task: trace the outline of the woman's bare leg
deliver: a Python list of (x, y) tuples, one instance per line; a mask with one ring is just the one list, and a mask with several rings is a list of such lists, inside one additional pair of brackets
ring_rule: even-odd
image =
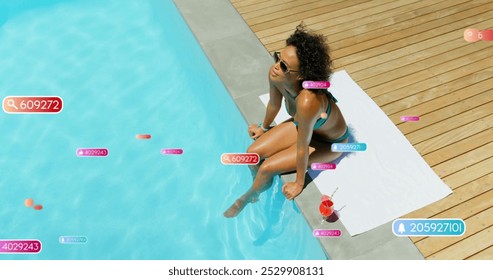
[(297, 130), (295, 125), (291, 122), (285, 122), (276, 126), (259, 137), (247, 150), (248, 153), (255, 153), (259, 154), (260, 159), (264, 160), (261, 164), (249, 166), (251, 172), (254, 179), (252, 187), (235, 202), (228, 210), (224, 212), (224, 216), (229, 217), (235, 217), (247, 203), (258, 201), (258, 194), (272, 184), (272, 180), (275, 175), (268, 171), (267, 159), (280, 151), (284, 150), (296, 143), (297, 135)]
[[(273, 177), (278, 174), (294, 171), (296, 168), (296, 142), (286, 149), (278, 152), (265, 160), (260, 166), (257, 174), (251, 188), (237, 200), (235, 202), (229, 209), (224, 212), (224, 217), (235, 217), (248, 203), (257, 201), (258, 195), (268, 187), (269, 187)], [(312, 140), (309, 149), (310, 156), (309, 157), (308, 166), (315, 162), (329, 162), (338, 158), (342, 153), (331, 152), (329, 143)], [(302, 188), (299, 189), (292, 189), (286, 190), (293, 198), (302, 192)], [(348, 142), (346, 140), (342, 142)]]
[(266, 132), (248, 147), (247, 152), (250, 153), (255, 153), (259, 154), (260, 158), (259, 164), (255, 165), (249, 165), (250, 171), (252, 174), (252, 178), (254, 179), (262, 162), (265, 158), (269, 157), (278, 152), (288, 148), (296, 141), (297, 130), (292, 118), (278, 125), (274, 126), (273, 128)]
[[(331, 143), (316, 140), (312, 140), (310, 144), (309, 151), (310, 154), (307, 168), (311, 168), (310, 167), (312, 163), (321, 163), (332, 162), (338, 158), (343, 154), (340, 152), (331, 152)], [(283, 193), (289, 200), (293, 199), (297, 196), (302, 192), (304, 186), (292, 185), (283, 189)], [(349, 139), (345, 139), (339, 143), (347, 143)]]

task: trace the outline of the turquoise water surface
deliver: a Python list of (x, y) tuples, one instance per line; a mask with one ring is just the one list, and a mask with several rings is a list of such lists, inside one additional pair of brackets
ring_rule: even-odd
[[(224, 219), (222, 212), (251, 185), (252, 180), (247, 166), (227, 166), (220, 163), (220, 155), (226, 152), (244, 152), (251, 142), (247, 134), (247, 125), (172, 1), (94, 0), (60, 0), (20, 1), (0, 0), (0, 96), (60, 96), (64, 102), (63, 112), (56, 114), (25, 115), (0, 113), (0, 239), (39, 239), (43, 246), (42, 252), (33, 255), (1, 254), (0, 259), (326, 259), (324, 253), (295, 204), (284, 199), (278, 182), (254, 205), (250, 205), (235, 219)], [(78, 157), (75, 150), (88, 147), (109, 149), (108, 157)], [(62, 236), (84, 237), (84, 243), (63, 244), (58, 240)], [(183, 155), (161, 155), (162, 148), (183, 148)], [(31, 198), (44, 209), (37, 211), (24, 205), (25, 198)], [(152, 134), (150, 140), (137, 140), (135, 134)]]

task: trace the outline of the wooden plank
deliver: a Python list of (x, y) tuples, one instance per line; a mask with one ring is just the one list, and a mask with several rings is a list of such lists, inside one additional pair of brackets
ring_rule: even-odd
[[(444, 118), (438, 118), (435, 111), (452, 106), (457, 106), (457, 103), (467, 100), (472, 97), (482, 94), (490, 94), (492, 84), (493, 86), (493, 77), (491, 78), (471, 85), (449, 93), (449, 94), (442, 96), (420, 104), (416, 106), (399, 112), (395, 114), (389, 115), (389, 117), (397, 126), (403, 134), (406, 134), (417, 130), (428, 125), (441, 121)], [(419, 122), (403, 122), (400, 119), (401, 116), (410, 116), (408, 115), (420, 116), (422, 117)]]
[[(485, 68), (493, 69), (489, 64), (484, 62), (485, 57), (489, 55), (489, 51), (482, 51), (473, 54), (471, 57), (466, 57), (458, 62), (457, 63), (463, 65), (452, 68), (447, 72), (439, 74), (432, 73), (435, 69), (432, 67), (423, 71), (419, 71), (419, 76), (414, 76), (418, 79), (413, 83), (406, 83), (407, 87), (402, 87), (396, 88), (392, 91), (386, 91), (391, 88), (387, 87), (385, 89), (385, 94), (373, 88), (367, 89), (365, 91), (372, 97), (375, 102), (381, 106), (409, 97), (411, 93), (415, 93), (423, 91), (430, 91), (434, 88), (446, 83), (448, 83), (461, 78), (466, 75), (473, 74), (477, 71), (480, 71)], [(469, 59), (476, 59), (472, 62), (468, 62)], [(446, 71), (443, 67), (441, 71)]]
[(493, 246), (491, 246), (487, 248), (465, 259), (470, 260), (492, 260), (493, 258)]
[[(454, 190), (454, 193), (446, 198), (435, 203), (406, 215), (406, 217), (411, 218), (423, 217), (428, 218), (432, 217), (437, 218), (445, 218), (449, 215), (453, 215), (449, 211), (459, 212), (454, 208), (459, 207), (465, 202), (473, 200), (470, 204), (475, 204), (485, 199), (489, 200), (489, 193), (493, 191), (493, 172), (491, 172), (491, 167), (493, 163), (493, 143), (489, 143), (458, 158), (454, 164), (457, 165), (456, 169), (460, 169), (460, 171), (455, 170), (453, 174), (444, 178), (444, 182)], [(424, 239), (424, 237), (415, 237), (411, 239), (415, 242)], [(465, 169), (460, 166), (461, 160), (464, 161)], [(486, 153), (486, 156), (476, 156), (481, 153)], [(434, 167), (435, 171), (441, 167)], [(486, 202), (489, 206), (492, 202)], [(443, 180), (444, 175), (440, 175)], [(464, 219), (468, 217), (460, 217)]]
[(265, 3), (268, 3), (270, 0), (234, 0), (231, 2), (233, 3), (235, 7), (239, 8), (252, 5), (261, 5)]
[[(454, 189), (454, 193), (446, 198), (435, 203), (410, 213), (405, 216), (407, 218), (449, 218), (461, 211), (462, 207), (466, 209), (472, 205), (477, 206), (477, 209), (471, 209), (472, 212), (467, 216), (457, 218), (465, 219), (474, 215), (486, 209), (491, 206), (490, 197), (493, 191), (493, 173), (490, 172), (489, 174), (467, 184), (457, 188), (453, 185), (449, 185)], [(425, 239), (425, 237), (412, 237), (411, 240), (415, 242)], [(460, 206), (466, 203), (465, 206)]]
[(320, 13), (316, 14), (308, 12), (301, 13), (295, 16), (291, 16), (290, 18), (282, 18), (259, 24), (250, 26), (253, 32), (257, 32), (274, 27), (279, 25), (288, 24), (290, 25), (295, 24), (295, 27), (302, 20), (307, 24), (309, 24), (315, 19), (319, 16), (332, 12), (332, 17), (336, 17), (342, 15), (350, 14), (357, 11), (361, 9), (365, 9), (375, 5), (375, 3), (371, 3), (365, 0), (356, 0), (352, 1), (342, 1), (328, 6), (323, 9), (320, 9)]
[[(434, 215), (425, 218), (459, 218), (464, 220), (477, 214), (491, 207), (491, 203), (484, 200), (488, 200), (492, 194), (493, 190), (492, 185), (487, 185), (477, 186), (469, 190), (477, 193), (473, 195), (465, 193), (470, 189), (462, 187), (457, 190), (458, 194), (454, 197), (450, 196), (446, 198), (450, 200), (449, 203), (442, 203), (442, 209), (436, 209), (437, 205), (433, 210), (438, 212)], [(411, 240), (415, 243), (425, 239), (427, 237), (411, 237)], [(466, 216), (456, 216), (459, 211), (472, 210), (469, 212), (463, 214)], [(485, 181), (485, 178), (491, 178), (490, 174), (480, 179), (480, 181)], [(470, 209), (466, 207), (474, 207)], [(460, 199), (464, 199), (461, 202)], [(440, 204), (439, 202), (434, 204)]]
[(493, 114), (483, 118), (467, 124), (463, 126), (442, 134), (433, 138), (429, 139), (425, 142), (422, 142), (415, 145), (414, 146), (418, 152), (422, 155), (426, 155), (426, 154), (466, 138), (473, 136), (473, 135), (493, 127)]
[(267, 10), (267, 12), (278, 11), (285, 9), (288, 9), (291, 4), (292, 6), (292, 3), (299, 3), (304, 0), (298, 0), (290, 1), (286, 2), (285, 0), (271, 0), (266, 2), (260, 3), (254, 5), (250, 5), (241, 7), (235, 7), (237, 10), (242, 16), (245, 20), (251, 14), (256, 11), (263, 11)]
[[(437, 115), (436, 111), (447, 109), (451, 109), (461, 105), (457, 104), (479, 95), (490, 95), (488, 86), (493, 85), (493, 78), (490, 79), (474, 84), (463, 89), (452, 92), (447, 95), (439, 97), (409, 109), (401, 111), (395, 114), (389, 115), (389, 117), (397, 126), (404, 135), (415, 131), (427, 126), (441, 121), (446, 118), (442, 115)], [(420, 122), (404, 122), (399, 119), (403, 116), (410, 116), (408, 115), (420, 116)]]
[[(477, 14), (484, 11), (487, 5), (475, 7), (471, 8), (471, 4), (463, 3), (462, 4), (417, 17), (395, 24), (389, 26), (376, 29), (371, 32), (362, 33), (358, 36), (354, 36), (340, 41), (334, 42), (332, 46), (336, 51), (334, 54), (338, 57), (343, 57), (350, 54), (385, 44), (415, 35), (420, 35), (424, 32), (447, 25), (452, 20), (457, 21)], [(422, 37), (418, 36), (415, 40), (418, 40)]]
[[(491, 208), (491, 200), (493, 197), (493, 190), (489, 190), (481, 194), (461, 203), (454, 206), (431, 217), (432, 218), (456, 218), (464, 220), (474, 216), (483, 211), (487, 209)], [(418, 242), (424, 239), (426, 237), (412, 237), (413, 242)]]
[[(403, 75), (399, 78), (395, 77), (395, 79), (374, 87), (366, 88), (365, 86), (365, 90), (370, 96), (375, 97), (391, 92), (422, 81), (431, 76), (437, 76), (442, 74), (446, 74), (451, 71), (458, 69), (477, 61), (487, 63), (487, 59), (491, 57), (491, 53), (487, 51), (474, 51), (477, 49), (473, 47), (465, 48), (469, 51), (463, 51), (465, 52), (463, 56), (447, 59), (449, 58), (443, 57), (442, 63), (433, 66), (429, 65), (422, 61), (412, 65), (407, 72), (410, 74)], [(490, 62), (489, 65), (493, 65)], [(489, 48), (493, 49), (493, 47)]]
[[(331, 5), (333, 8), (332, 12), (317, 16), (305, 19), (304, 22), (308, 27), (313, 28), (320, 29), (316, 25), (321, 23), (323, 24), (331, 21), (332, 19), (353, 14), (359, 11), (356, 10), (352, 12), (343, 11), (338, 12), (344, 4), (344, 8), (349, 3), (343, 4), (348, 1), (340, 0), (334, 1)], [(274, 35), (292, 31), (291, 23), (276, 25), (270, 28), (255, 32), (258, 38), (266, 38)], [(366, 0), (353, 1), (351, 4), (364, 5), (365, 10), (371, 9), (374, 4), (365, 4)]]
[[(488, 13), (481, 13), (449, 24), (435, 29), (433, 29), (402, 39), (354, 53), (345, 57), (341, 57), (333, 52), (334, 62), (337, 67), (345, 67), (351, 64), (358, 63), (361, 69), (372, 65), (376, 65), (421, 51), (437, 45), (443, 44), (463, 36), (463, 30), (470, 26), (476, 26), (480, 29), (489, 27), (493, 22)], [(471, 15), (473, 11), (469, 10), (467, 15)], [(462, 13), (462, 17), (467, 16)]]
[(362, 69), (357, 69), (357, 71), (353, 71), (354, 67), (350, 66), (346, 67), (346, 71), (351, 71), (351, 77), (363, 88), (380, 87), (395, 80), (403, 79), (405, 77), (414, 74), (426, 65), (429, 68), (434, 67), (439, 69), (448, 67), (441, 63), (449, 62), (468, 55), (483, 51), (487, 51), (491, 46), (483, 44), (464, 44), (464, 39), (460, 38), (432, 48), (426, 49), (418, 53), (414, 53), (396, 60), (392, 60), (378, 65), (377, 67), (373, 67)]
[(490, 158), (480, 161), (475, 164), (467, 166), (466, 168), (461, 170), (446, 177), (443, 180), (447, 185), (452, 186), (460, 186), (474, 181), (491, 173), (491, 168), (493, 165), (493, 158)]
[[(406, 137), (411, 143), (416, 144), (467, 124), (479, 119), (493, 114), (493, 101), (489, 102), (487, 101), (492, 100), (493, 92), (488, 91), (450, 106), (443, 108), (432, 113), (428, 114), (429, 118), (434, 118), (441, 119), (442, 121), (434, 123), (413, 132), (406, 134)], [(428, 122), (427, 118), (423, 118), (423, 123)]]
[(419, 91), (412, 95), (382, 106), (381, 109), (388, 115), (399, 113), (407, 109), (411, 110), (413, 108), (421, 104), (439, 97), (446, 97), (452, 92), (458, 91), (472, 84), (481, 82), (490, 78), (493, 77), (493, 67), (489, 67), (486, 63), (481, 68), (477, 68), (476, 72), (472, 72), (459, 77), (446, 83), (437, 85), (436, 87)]
[[(271, 5), (261, 5), (249, 6), (251, 11), (243, 13), (241, 14), (245, 20), (249, 20), (258, 17), (263, 16), (268, 18), (267, 22), (269, 20), (277, 18), (274, 13), (280, 12), (285, 10), (289, 10), (298, 7), (317, 2), (320, 3), (320, 0), (293, 0), (295, 1), (290, 0), (286, 2), (281, 5), (272, 5), (275, 3), (283, 0), (273, 0), (267, 3)], [(253, 6), (256, 10), (251, 10)], [(272, 16), (269, 18), (267, 17)]]
[[(451, 82), (464, 76), (487, 68), (493, 70), (491, 63), (483, 59), (488, 56), (490, 52), (484, 51), (474, 54), (475, 61), (474, 63), (466, 64), (462, 67), (456, 68), (444, 73), (435, 75), (433, 72), (427, 69), (421, 72), (423, 75), (427, 74), (427, 79), (418, 81), (405, 87), (399, 88), (385, 94), (380, 94), (380, 92), (375, 91), (374, 88), (364, 90), (380, 107), (390, 103), (407, 97), (420, 92), (429, 90), (430, 91), (434, 88), (446, 83)], [(493, 51), (493, 46), (491, 48)]]
[[(493, 141), (493, 129), (489, 129), (479, 133), (447, 146), (428, 154), (423, 157), (430, 166), (434, 166), (458, 156), (468, 151), (475, 149)], [(443, 168), (436, 168), (435, 171), (442, 177), (449, 175), (453, 173), (446, 169), (442, 167)]]
[(440, 175), (445, 177), (454, 173), (462, 170), (477, 163), (487, 159), (493, 156), (493, 141), (482, 146), (458, 156), (438, 165), (437, 165), (432, 169), (436, 170), (440, 170)]
[(272, 21), (278, 19), (299, 19), (298, 15), (303, 13), (308, 14), (312, 14), (316, 15), (320, 14), (322, 10), (330, 11), (330, 0), (320, 0), (315, 2), (311, 1), (307, 1), (301, 5), (293, 5), (293, 6), (283, 10), (265, 15), (258, 15), (262, 12), (258, 12), (254, 14), (259, 16), (245, 18), (248, 24), (254, 26), (263, 23)]
[[(363, 88), (368, 88), (383, 84), (395, 78), (395, 74), (390, 78), (386, 75), (393, 74), (393, 70), (398, 69), (401, 71), (407, 71), (409, 74), (409, 69), (414, 68), (413, 66), (431, 61), (433, 64), (445, 50), (455, 52), (464, 48), (467, 50), (471, 49), (472, 44), (464, 45), (463, 43), (463, 39), (455, 39), (439, 45), (433, 46), (418, 53), (414, 53), (398, 58), (400, 59), (390, 60), (373, 66), (376, 67), (368, 67), (362, 68), (357, 64), (353, 64), (343, 67), (351, 73), (351, 77)], [(477, 48), (476, 45), (473, 49)]]
[(426, 259), (457, 260), (462, 260), (467, 258), (473, 255), (477, 252), (493, 246), (493, 226), (491, 226), (474, 235), (467, 239), (463, 240), (432, 255)]
[(481, 195), (488, 192), (493, 191), (493, 174), (491, 173), (464, 185), (456, 185), (446, 184), (452, 188), (454, 192), (447, 197), (439, 201), (405, 215), (404, 218), (428, 218), (433, 217), (445, 211)]
[[(416, 2), (414, 1), (396, 1), (372, 8), (361, 11), (363, 14), (357, 18), (355, 17), (350, 21), (341, 22), (340, 24), (334, 25), (331, 22), (329, 26), (326, 22), (321, 22), (311, 25), (315, 29), (329, 37), (330, 42), (338, 42), (350, 38), (364, 36), (367, 34), (375, 34), (384, 28), (411, 20), (427, 14), (433, 11), (444, 10), (450, 6), (450, 3), (441, 2), (421, 1)], [(333, 48), (339, 48), (335, 44)]]
[(475, 234), (493, 225), (493, 207), (485, 210), (465, 220), (464, 221), (466, 225), (466, 230), (463, 236), (457, 237), (429, 237), (414, 243), (423, 255), (425, 257), (427, 257), (450, 246)]
[[(372, 7), (368, 9), (362, 10), (349, 14), (341, 16), (335, 17), (330, 17), (326, 14), (320, 17), (327, 17), (327, 19), (323, 21), (315, 23), (311, 23), (307, 26), (311, 29), (330, 38), (331, 45), (337, 41), (333, 39), (331, 35), (333, 33), (340, 32), (341, 29), (344, 28), (345, 24), (350, 24), (354, 25), (354, 23), (359, 22), (365, 19), (367, 14), (379, 13), (388, 9), (390, 9), (396, 6), (402, 5), (408, 0), (403, 0), (399, 1), (393, 1), (385, 4)], [(284, 40), (292, 31), (290, 30), (285, 30), (284, 32), (280, 32), (269, 36), (259, 36), (263, 44), (269, 44)], [(354, 35), (358, 34), (361, 35), (360, 30), (353, 29), (353, 30), (350, 29), (345, 32), (348, 33), (353, 33)], [(350, 37), (350, 34), (346, 35)]]
[[(384, 4), (366, 9), (361, 9), (357, 12), (337, 17), (329, 17), (325, 20), (320, 22), (308, 24), (309, 27), (319, 33), (327, 36), (332, 47), (332, 49), (336, 50), (340, 47), (336, 45), (339, 40), (355, 38), (359, 38), (365, 34), (375, 34), (376, 31), (379, 35), (380, 33), (379, 28), (391, 24), (395, 20), (393, 19), (381, 21), (382, 19), (377, 23), (372, 24), (372, 29), (365, 33), (364, 29), (366, 28), (360, 26), (365, 20), (369, 21), (366, 11), (371, 10), (381, 11), (386, 13), (388, 9), (392, 9), (394, 7), (398, 7), (398, 5), (411, 4), (409, 1), (403, 2), (394, 1), (394, 2)], [(258, 36), (268, 49), (277, 49), (282, 47), (282, 38), (286, 36), (290, 31), (283, 28), (283, 32), (278, 32), (267, 37), (263, 36)], [(348, 43), (344, 46), (351, 46), (351, 43)], [(332, 34), (339, 34), (336, 36), (332, 36)], [(377, 3), (381, 4), (382, 0)]]

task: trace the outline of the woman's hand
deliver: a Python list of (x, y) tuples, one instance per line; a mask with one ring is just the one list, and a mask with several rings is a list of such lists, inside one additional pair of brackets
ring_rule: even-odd
[(303, 185), (298, 184), (295, 182), (287, 182), (287, 183), (283, 185), (282, 190), (283, 193), (287, 199), (291, 200), (293, 199), (301, 193), (303, 189)]
[(263, 134), (266, 133), (263, 130), (256, 125), (254, 124), (250, 124), (248, 130), (248, 132), (251, 138), (255, 140)]

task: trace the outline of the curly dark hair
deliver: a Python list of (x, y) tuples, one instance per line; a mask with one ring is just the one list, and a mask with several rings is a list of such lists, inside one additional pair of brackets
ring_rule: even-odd
[(329, 54), (329, 48), (323, 35), (313, 33), (307, 30), (302, 22), (297, 26), (295, 31), (286, 41), (286, 46), (295, 46), (300, 65), (300, 74), (304, 80), (315, 81), (327, 81), (332, 73), (332, 61)]

